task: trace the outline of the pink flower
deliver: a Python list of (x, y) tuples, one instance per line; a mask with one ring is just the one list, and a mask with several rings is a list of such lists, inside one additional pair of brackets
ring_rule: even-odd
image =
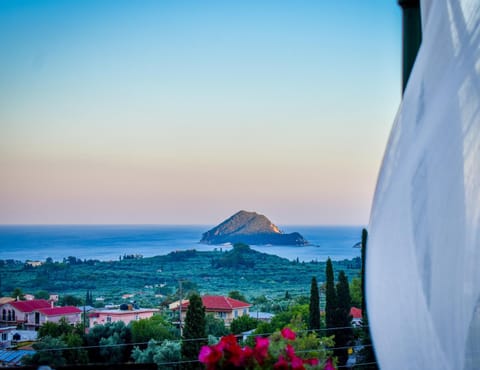
[(278, 360), (274, 365), (274, 369), (277, 370), (289, 370), (289, 365), (288, 363), (282, 355), (280, 355)]
[(310, 359), (303, 360), (305, 361), (303, 362), (311, 366), (317, 366), (319, 364), (319, 360), (316, 358), (312, 358)]
[(199, 361), (205, 364), (207, 369), (210, 370), (215, 369), (216, 365), (222, 357), (222, 353), (214, 346), (208, 347), (210, 346), (202, 346), (201, 350), (199, 354)]
[(333, 362), (331, 358), (328, 358), (325, 364), (324, 369), (325, 370), (335, 370), (335, 368), (333, 364)]
[(302, 359), (296, 356), (291, 359), (291, 365), (293, 370), (305, 370), (304, 363)]
[(293, 360), (296, 356), (294, 348), (289, 344), (288, 343), (285, 349), (287, 356), (288, 359)]
[(286, 327), (281, 330), (281, 334), (283, 337), (284, 338), (288, 340), (295, 340), (296, 336), (295, 332), (290, 329), (291, 328)]
[(267, 357), (268, 355), (269, 339), (267, 338), (260, 337), (256, 337), (256, 344), (254, 350), (254, 356), (257, 361), (261, 366)]

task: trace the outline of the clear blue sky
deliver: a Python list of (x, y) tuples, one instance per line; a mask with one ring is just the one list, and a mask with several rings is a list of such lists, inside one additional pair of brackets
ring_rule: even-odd
[(395, 0), (295, 1), (85, 1), (0, 1), (0, 223), (129, 223), (214, 224), (241, 209), (259, 211), (278, 224), (367, 224), (376, 178), (390, 128), (401, 97), (401, 11)]

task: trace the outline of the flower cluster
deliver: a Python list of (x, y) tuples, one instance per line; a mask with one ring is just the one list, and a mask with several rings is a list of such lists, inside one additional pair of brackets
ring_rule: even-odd
[[(214, 345), (202, 347), (199, 356), (200, 362), (204, 364), (207, 370), (234, 369), (246, 369), (305, 370), (306, 366), (318, 366), (320, 361), (316, 358), (304, 359), (296, 355), (295, 350), (291, 343), (296, 339), (296, 334), (290, 328), (284, 328), (281, 332), (281, 336), (285, 340), (286, 344), (276, 359), (269, 351), (270, 343), (270, 338), (258, 337), (255, 338), (255, 346), (252, 348), (248, 346), (242, 347), (238, 344), (236, 337), (233, 335), (223, 336), (218, 343)], [(330, 359), (325, 365), (325, 369), (335, 370)]]

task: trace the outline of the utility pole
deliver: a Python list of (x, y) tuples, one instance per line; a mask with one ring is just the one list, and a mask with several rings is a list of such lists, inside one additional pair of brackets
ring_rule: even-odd
[(402, 95), (405, 89), (413, 66), (422, 40), (421, 18), (420, 7), (420, 0), (398, 0), (398, 3), (402, 9), (402, 89)]

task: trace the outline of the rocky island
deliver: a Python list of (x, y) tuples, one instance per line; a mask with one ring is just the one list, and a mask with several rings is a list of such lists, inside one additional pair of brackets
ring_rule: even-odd
[(212, 244), (216, 245), (228, 243), (242, 243), (252, 245), (307, 245), (308, 241), (304, 239), (302, 235), (297, 232), (285, 234), (266, 217), (255, 212), (250, 212), (242, 210), (238, 212), (212, 229), (204, 233), (199, 243)]

